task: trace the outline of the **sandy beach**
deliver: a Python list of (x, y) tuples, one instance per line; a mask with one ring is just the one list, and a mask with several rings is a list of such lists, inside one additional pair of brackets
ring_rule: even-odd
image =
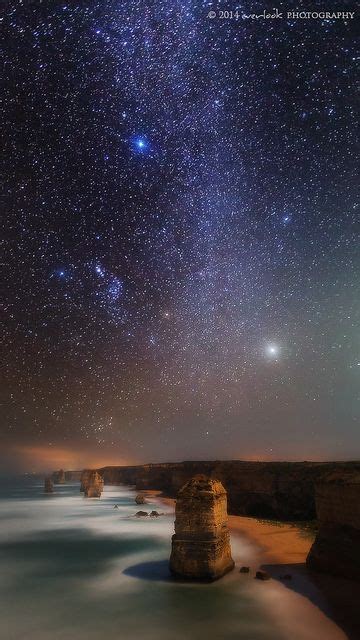
[[(254, 518), (230, 515), (228, 519), (231, 532), (246, 537), (251, 543), (257, 547), (257, 552), (258, 560), (263, 564), (267, 564), (276, 563), (280, 565), (303, 564), (305, 561), (314, 537), (307, 533), (300, 527), (292, 524), (274, 523), (270, 521), (259, 520)], [(156, 496), (165, 505), (175, 510), (175, 500), (171, 498), (163, 497), (159, 491), (146, 491), (146, 495), (150, 498)]]
[(264, 521), (249, 517), (235, 516), (229, 516), (229, 525), (232, 532), (246, 537), (259, 548), (259, 555), (263, 564), (270, 564), (275, 563), (281, 565), (303, 564), (305, 561), (313, 541), (314, 537), (299, 526), (285, 523), (274, 523), (270, 521)]

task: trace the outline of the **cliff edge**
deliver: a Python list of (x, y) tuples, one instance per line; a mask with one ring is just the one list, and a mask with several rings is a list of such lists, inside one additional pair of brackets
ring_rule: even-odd
[(307, 560), (308, 567), (314, 570), (353, 579), (360, 580), (360, 472), (350, 470), (346, 472), (335, 471), (324, 478), (316, 484), (315, 497), (317, 515), (319, 522), (319, 531), (309, 553)]

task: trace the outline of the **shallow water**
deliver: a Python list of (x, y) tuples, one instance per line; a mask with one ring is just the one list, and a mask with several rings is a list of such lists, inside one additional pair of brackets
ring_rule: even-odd
[[(134, 502), (135, 491), (124, 487), (106, 487), (101, 499), (85, 499), (79, 492), (78, 483), (55, 487), (56, 492), (49, 496), (43, 495), (43, 484), (11, 486), (0, 498), (0, 556), (1, 568), (0, 591), (0, 639), (5, 640), (120, 640), (183, 640), (187, 638), (202, 640), (278, 640), (289, 637), (268, 607), (266, 600), (274, 587), (238, 573), (238, 567), (219, 582), (204, 585), (173, 582), (169, 576), (168, 567), (171, 535), (173, 531), (173, 513), (153, 498), (147, 509), (168, 513), (157, 519), (138, 519), (133, 516), (139, 508)], [(235, 537), (232, 541), (233, 556), (240, 566), (251, 562), (254, 551), (247, 542)], [(292, 628), (291, 640), (301, 640), (305, 637)], [(264, 588), (268, 594), (264, 601)]]

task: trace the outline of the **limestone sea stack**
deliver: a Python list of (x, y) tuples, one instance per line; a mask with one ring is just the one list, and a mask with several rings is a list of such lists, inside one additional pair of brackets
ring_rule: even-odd
[(172, 538), (172, 548), (170, 560), (170, 570), (173, 575), (188, 579), (213, 581), (217, 579), (234, 568), (234, 562), (231, 556), (230, 538), (227, 523), (227, 494), (221, 482), (203, 475), (197, 475), (187, 482), (178, 493), (176, 504), (175, 519), (175, 533)]
[(61, 470), (54, 472), (53, 476), (53, 480), (55, 484), (65, 484), (66, 480), (65, 472), (63, 469), (59, 469)]
[(360, 473), (356, 471), (342, 471), (338, 470), (328, 475), (316, 484), (315, 498), (319, 528), (318, 533), (307, 559), (308, 568), (338, 576), (360, 580)]
[(84, 489), (84, 493), (85, 497), (93, 497), (100, 498), (102, 493), (103, 489), (104, 482), (102, 476), (98, 472), (94, 470), (89, 474), (88, 481)]
[(85, 492), (86, 486), (88, 485), (89, 479), (93, 471), (94, 470), (88, 469), (84, 469), (81, 474), (80, 479), (80, 492)]
[(54, 485), (52, 480), (50, 477), (46, 477), (44, 483), (44, 492), (47, 493), (53, 493), (54, 489)]

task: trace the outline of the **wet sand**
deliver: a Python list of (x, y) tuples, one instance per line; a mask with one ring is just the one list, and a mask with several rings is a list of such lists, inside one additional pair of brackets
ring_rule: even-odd
[[(295, 625), (297, 630), (302, 629), (304, 640), (360, 640), (360, 625), (358, 611), (358, 605), (360, 598), (360, 587), (352, 582), (329, 576), (310, 573), (306, 568), (306, 559), (315, 535), (300, 525), (259, 520), (254, 518), (233, 515), (228, 517), (231, 534), (234, 538), (238, 536), (248, 541), (252, 552), (248, 558), (251, 572), (249, 577), (254, 577), (256, 570), (261, 569), (266, 570), (271, 575), (272, 581), (264, 583), (263, 596), (264, 603), (279, 624), (279, 620), (286, 637), (292, 638), (292, 629)], [(175, 500), (162, 496), (160, 491), (145, 491), (149, 498), (155, 497), (168, 507), (175, 508)], [(245, 574), (238, 579), (247, 579)], [(290, 575), (290, 579), (283, 578)], [(235, 570), (240, 570), (238, 565)]]

